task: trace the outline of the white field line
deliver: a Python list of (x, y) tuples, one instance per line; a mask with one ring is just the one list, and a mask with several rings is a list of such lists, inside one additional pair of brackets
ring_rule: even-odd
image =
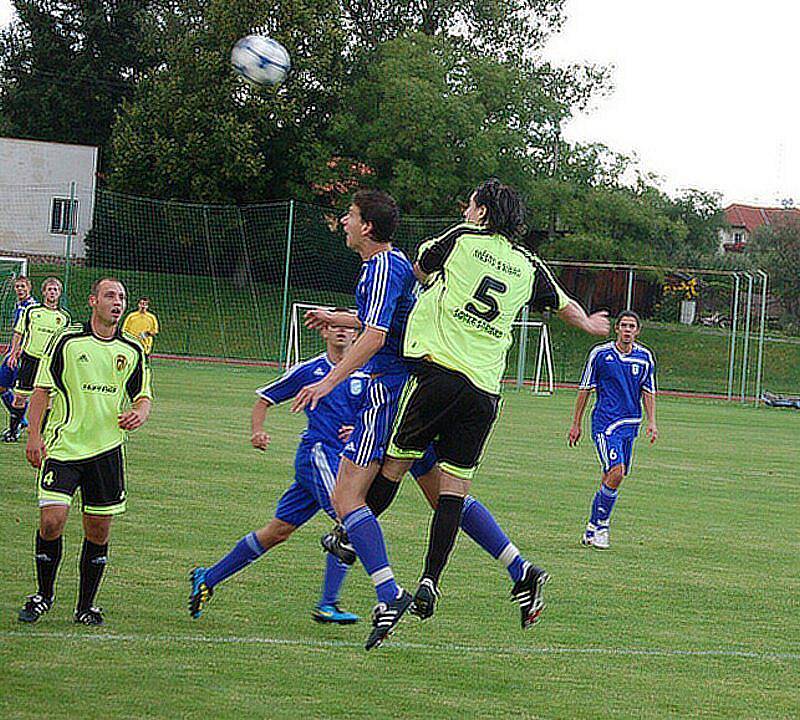
[[(410, 650), (433, 653), (479, 654), (521, 656), (566, 655), (621, 656), (644, 656), (664, 658), (680, 657), (719, 658), (733, 658), (764, 661), (800, 661), (800, 653), (763, 651), (765, 652), (718, 649), (700, 650), (684, 649), (589, 647), (503, 647), (455, 644), (432, 644), (405, 642), (390, 639), (379, 652), (383, 652), (387, 649)], [(83, 642), (112, 642), (180, 644), (225, 644), (285, 646), (340, 649), (364, 649), (360, 642), (337, 640), (320, 640), (277, 638), (254, 636), (157, 635), (145, 634), (120, 634), (88, 630), (84, 633), (73, 633), (53, 631), (0, 631), (0, 638), (13, 639), (52, 639)]]

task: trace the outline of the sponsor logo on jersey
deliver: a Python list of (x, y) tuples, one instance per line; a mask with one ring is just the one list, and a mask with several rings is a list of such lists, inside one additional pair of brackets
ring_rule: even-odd
[(116, 394), (119, 389), (115, 386), (103, 384), (85, 383), (81, 386), (83, 390), (88, 392), (106, 394)]

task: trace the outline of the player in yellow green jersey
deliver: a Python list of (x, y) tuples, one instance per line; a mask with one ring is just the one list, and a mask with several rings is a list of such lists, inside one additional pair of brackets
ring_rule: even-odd
[[(103, 625), (102, 613), (93, 603), (106, 564), (112, 517), (125, 511), (124, 445), (128, 432), (137, 429), (148, 419), (152, 399), (149, 364), (140, 343), (120, 333), (119, 324), (127, 302), (124, 285), (112, 277), (94, 282), (89, 299), (91, 318), (85, 325), (71, 325), (49, 343), (38, 369), (29, 410), (29, 435), (26, 450), (27, 459), (38, 471), (38, 499), (41, 519), (34, 544), (38, 591), (29, 597), (19, 614), (19, 621), (34, 623), (52, 607), (56, 574), (62, 555), (62, 536), (74, 494), (80, 488), (85, 537), (80, 560), (80, 585), (74, 622), (90, 625)], [(51, 399), (53, 403), (42, 428), (42, 422)]]
[[(431, 527), (425, 566), (411, 611), (423, 618), (432, 616), (440, 577), (453, 546), (467, 493), (500, 408), (500, 387), (508, 350), (512, 342), (512, 324), (525, 304), (537, 311), (552, 309), (565, 321), (593, 335), (605, 336), (610, 329), (606, 312), (589, 315), (560, 286), (544, 262), (515, 241), (523, 226), (524, 206), (516, 190), (491, 179), (474, 190), (464, 216), (466, 221), (423, 245), (414, 268), (419, 279), (428, 285), (409, 315), (403, 350), (405, 356), (419, 361), (404, 390), (382, 471), (384, 477), (399, 482), (413, 461), (422, 457), (432, 442), (438, 459), (439, 496)], [(523, 628), (535, 623), (543, 607), (542, 587), (549, 577), (545, 571), (530, 564), (512, 590), (512, 598), (521, 605)]]
[(138, 300), (138, 309), (130, 313), (125, 320), (123, 327), (123, 331), (139, 339), (147, 355), (152, 352), (153, 340), (160, 330), (158, 319), (149, 309), (150, 302), (148, 297), (143, 297)]
[(13, 331), (8, 363), (11, 370), (18, 368), (8, 434), (15, 440), (18, 436), (18, 430), (24, 416), (27, 400), (33, 390), (33, 382), (46, 346), (53, 336), (63, 331), (70, 322), (70, 315), (59, 306), (63, 287), (61, 281), (54, 277), (47, 277), (42, 284), (42, 305), (29, 305), (16, 321)]

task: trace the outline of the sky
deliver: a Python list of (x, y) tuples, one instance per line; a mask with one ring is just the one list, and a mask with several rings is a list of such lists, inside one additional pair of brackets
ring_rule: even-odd
[[(772, 205), (789, 198), (800, 206), (800, 94), (796, 92), (800, 53), (796, 30), (800, 25), (800, 4), (784, 0), (673, 0), (566, 0), (567, 21), (563, 31), (551, 39), (544, 51), (545, 58), (557, 63), (588, 62), (614, 65), (614, 93), (564, 127), (564, 136), (571, 141), (600, 142), (619, 152), (636, 155), (641, 171), (657, 174), (665, 190), (675, 192), (688, 187), (721, 192), (724, 201)], [(0, 25), (6, 25), (11, 15), (11, 1), (0, 0)]]

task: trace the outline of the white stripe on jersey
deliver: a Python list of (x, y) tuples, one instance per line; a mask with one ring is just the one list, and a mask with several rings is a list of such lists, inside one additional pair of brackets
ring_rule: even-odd
[(591, 389), (596, 386), (589, 384), (589, 379), (591, 376), (593, 363), (596, 356), (600, 351), (610, 349), (614, 342), (609, 342), (594, 346), (590, 351), (580, 383), (579, 389)]
[(304, 368), (315, 363), (324, 358), (330, 368), (334, 367), (328, 358), (326, 351), (305, 361), (299, 362), (292, 366), (288, 371), (278, 378), (270, 383), (256, 390), (256, 394), (261, 397), (275, 386), (289, 379), (295, 374)]
[(370, 303), (365, 321), (367, 325), (376, 325), (385, 297), (388, 278), (388, 252), (381, 252), (376, 256), (375, 261)]
[(623, 425), (632, 424), (639, 424), (642, 420), (641, 416), (637, 418), (623, 418), (616, 421), (607, 427), (604, 432), (606, 436), (610, 436), (617, 428)]

